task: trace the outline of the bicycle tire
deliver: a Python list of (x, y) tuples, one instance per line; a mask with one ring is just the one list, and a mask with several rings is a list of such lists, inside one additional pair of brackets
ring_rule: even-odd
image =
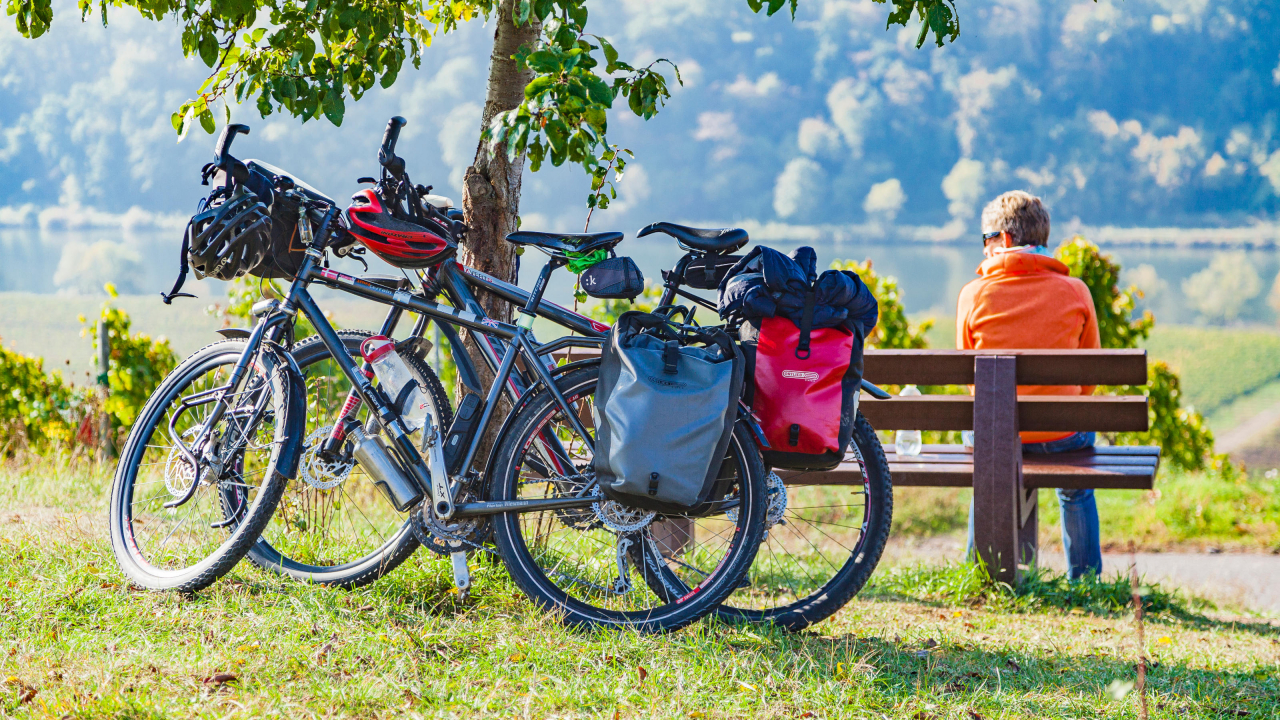
[[(735, 622), (767, 623), (792, 631), (799, 631), (838, 612), (863, 588), (873, 573), (881, 557), (891, 529), (893, 506), (892, 481), (887, 460), (880, 442), (870, 423), (858, 412), (851, 441), (863, 467), (862, 491), (867, 499), (858, 540), (852, 547), (846, 547), (847, 559), (829, 579), (818, 587), (806, 586), (804, 596), (774, 607), (764, 608), (735, 607), (736, 595), (729, 597), (717, 612), (722, 619)], [(829, 531), (817, 526), (824, 522), (811, 519), (821, 507), (803, 507), (811, 501), (799, 500), (799, 510), (789, 508), (783, 516), (792, 526), (806, 524), (829, 542), (837, 542), (836, 524)], [(790, 539), (770, 537), (758, 555), (747, 578), (754, 583), (757, 574), (763, 575), (777, 569), (766, 567), (776, 559), (770, 545), (785, 546)], [(811, 496), (830, 491), (820, 486), (789, 487), (791, 507), (796, 507), (802, 491), (817, 489)], [(770, 534), (778, 535), (775, 525)], [(829, 512), (839, 506), (828, 506)]]
[[(279, 468), (291, 464), (292, 458), (283, 457), (286, 439), (301, 431), (303, 419), (293, 408), (289, 370), (267, 353), (260, 354), (261, 370), (251, 376), (246, 385), (271, 394), (257, 422), (240, 428), (238, 436), (246, 446), (233, 443), (232, 470), (220, 469), (215, 494), (201, 467), (193, 467), (174, 446), (151, 445), (158, 427), (167, 417), (175, 425), (183, 418), (185, 403), (199, 393), (218, 387), (220, 372), (236, 364), (248, 343), (236, 338), (212, 344), (189, 356), (162, 381), (144, 406), (123, 447), (111, 488), (109, 518), (110, 542), (118, 565), (131, 583), (146, 590), (194, 592), (207, 587), (231, 570), (245, 555), (272, 514), (287, 483)], [(192, 551), (193, 561), (175, 560), (167, 568), (156, 565), (177, 533), (207, 499), (211, 508), (178, 538), (181, 542), (206, 529), (205, 548)], [(269, 418), (274, 430), (270, 443), (258, 445), (258, 450), (270, 449), (265, 461), (255, 455), (253, 466), (261, 465), (261, 484), (249, 485), (245, 457), (260, 429)], [(159, 534), (169, 523), (173, 526), (156, 549), (157, 558), (149, 558), (140, 535), (157, 525)], [(190, 417), (179, 436), (198, 436), (202, 423), (189, 424), (198, 416)], [(210, 383), (182, 399), (184, 393), (212, 371)], [(236, 411), (228, 411), (219, 422), (235, 430)], [(160, 478), (139, 482), (139, 477), (157, 473), (145, 468), (163, 465)], [(221, 523), (230, 508), (239, 519), (233, 526)], [(164, 508), (162, 501), (173, 502), (186, 494), (189, 500), (173, 508)], [(169, 554), (172, 559), (187, 543), (179, 542)], [(145, 498), (152, 491), (139, 489), (160, 484), (153, 497)], [(256, 397), (252, 391), (244, 391), (246, 398)], [(134, 509), (138, 494), (145, 496)], [(159, 504), (159, 510), (143, 512)], [(142, 462), (154, 456), (156, 462)]]
[[(340, 503), (327, 501), (326, 496), (337, 499), (339, 490), (351, 506), (362, 496), (376, 504), (366, 510), (357, 506), (361, 518), (346, 516), (351, 532), (358, 533), (357, 526), (361, 521), (373, 526), (372, 514), (386, 515), (395, 511), (357, 467), (350, 470), (349, 475), (333, 488), (319, 489), (308, 484), (305, 478), (308, 448), (304, 448), (303, 469), (287, 489), (274, 518), (248, 553), (248, 559), (261, 569), (304, 582), (341, 587), (350, 589), (371, 583), (395, 570), (417, 550), (420, 544), (413, 527), (415, 510), (400, 516), (393, 528), (381, 533), (380, 544), (355, 558), (344, 557), (342, 562), (326, 565), (301, 558), (295, 542), (292, 550), (281, 538), (290, 528), (288, 513), (292, 500), (298, 500), (297, 505), (321, 506), (326, 504), (332, 507)], [(332, 376), (317, 377), (309, 372), (332, 357), (328, 348), (317, 335), (296, 343), (292, 353), (307, 382), (308, 400), (307, 434), (332, 426), (337, 412), (349, 386), (344, 376), (337, 374), (336, 397), (317, 397), (319, 390)], [(411, 353), (403, 353), (402, 358), (418, 377), (419, 385), (440, 412), (443, 427), (447, 428), (452, 420), (452, 409), (444, 389), (435, 373), (424, 360)], [(350, 356), (359, 359), (361, 342), (375, 334), (357, 329), (337, 332)], [(348, 493), (352, 481), (367, 483)]]
[[(729, 451), (746, 470), (736, 484), (737, 514), (725, 529), (728, 539), (722, 555), (704, 558), (703, 568), (684, 562), (702, 581), (681, 597), (662, 597), (649, 590), (648, 580), (653, 574), (644, 561), (636, 562), (636, 547), (652, 547), (652, 522), (633, 531), (616, 531), (601, 523), (605, 512), (593, 508), (535, 513), (508, 513), (493, 517), (496, 545), (512, 579), (536, 605), (559, 616), (565, 624), (575, 627), (629, 628), (645, 633), (673, 632), (715, 611), (718, 604), (741, 582), (760, 543), (764, 508), (763, 488), (765, 467), (748, 429), (741, 423), (736, 423)], [(560, 412), (550, 393), (543, 388), (520, 409), (498, 446), (490, 478), (490, 498), (498, 501), (519, 499), (522, 487), (542, 485), (550, 492), (564, 493), (569, 482), (563, 474), (556, 480), (544, 474), (522, 484), (520, 475), (541, 460), (528, 454)], [(556, 384), (580, 417), (587, 417), (585, 404), (594, 396), (599, 368), (585, 368), (566, 374)], [(595, 557), (573, 566), (568, 558), (575, 544), (605, 556), (604, 568)], [(573, 459), (574, 478), (585, 478), (590, 461), (580, 441)], [(552, 571), (565, 585), (591, 597), (575, 596), (552, 580), (538, 562), (538, 556), (555, 557)], [(530, 542), (541, 547), (561, 532), (567, 541), (554, 552), (530, 550)], [(613, 517), (642, 517), (646, 514), (618, 504)], [(624, 597), (610, 608), (592, 602), (612, 595)], [(613, 570), (607, 566), (616, 559), (617, 576), (611, 587), (604, 584)], [(548, 532), (526, 538), (525, 525)], [(722, 512), (720, 519), (698, 519), (724, 525), (728, 515)], [(630, 569), (642, 575), (638, 583), (630, 583)], [(591, 480), (582, 479), (577, 492), (586, 492)], [(642, 602), (658, 603), (653, 607), (628, 610)], [(574, 448), (572, 436), (566, 441)]]

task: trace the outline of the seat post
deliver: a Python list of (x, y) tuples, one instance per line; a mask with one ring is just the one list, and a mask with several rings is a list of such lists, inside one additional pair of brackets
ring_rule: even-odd
[(517, 324), (527, 330), (532, 328), (537, 309), (540, 304), (550, 277), (553, 271), (558, 267), (566, 264), (566, 260), (553, 254), (540, 272), (539, 276), (526, 304), (521, 310), (523, 316)]

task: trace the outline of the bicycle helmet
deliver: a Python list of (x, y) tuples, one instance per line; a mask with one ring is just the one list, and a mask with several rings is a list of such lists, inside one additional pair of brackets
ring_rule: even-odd
[(219, 188), (202, 201), (195, 214), (188, 223), (185, 242), (188, 248), (188, 259), (198, 278), (211, 277), (220, 280), (232, 280), (262, 262), (270, 245), (272, 225), (268, 209), (257, 196), (240, 183), (231, 190)]
[(452, 256), (457, 246), (450, 228), (445, 222), (431, 214), (423, 214), (410, 221), (393, 212), (374, 189), (363, 189), (352, 196), (352, 203), (346, 212), (347, 225), (350, 233), (372, 252), (390, 265), (400, 268), (425, 268), (436, 264)]

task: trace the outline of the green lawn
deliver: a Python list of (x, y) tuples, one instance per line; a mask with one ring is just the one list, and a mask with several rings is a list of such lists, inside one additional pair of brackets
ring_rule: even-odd
[[(0, 475), (0, 673), (0, 717), (589, 717), (612, 718), (830, 717), (919, 719), (1137, 717), (1137, 696), (1120, 692), (1134, 677), (1135, 635), (1122, 582), (1069, 586), (1055, 577), (1040, 578), (1021, 594), (987, 586), (966, 567), (881, 570), (868, 590), (833, 619), (799, 635), (706, 622), (667, 637), (575, 632), (534, 611), (509, 582), (500, 564), (477, 564), (473, 599), (464, 605), (449, 591), (446, 565), (425, 552), (373, 587), (351, 592), (286, 583), (245, 566), (195, 598), (130, 591), (117, 571), (104, 538), (102, 494), (107, 478), (101, 470), (73, 464), (32, 470), (10, 467)], [(1156, 663), (1148, 678), (1148, 699), (1155, 718), (1280, 717), (1280, 626), (1204, 613), (1193, 604), (1155, 588), (1148, 597), (1147, 648)]]
[(1234, 399), (1259, 388), (1280, 377), (1280, 334), (1266, 329), (1238, 329), (1167, 325), (1157, 325), (1144, 345), (1152, 358), (1165, 361), (1181, 376), (1186, 405), (1194, 406), (1202, 414), (1207, 415)]

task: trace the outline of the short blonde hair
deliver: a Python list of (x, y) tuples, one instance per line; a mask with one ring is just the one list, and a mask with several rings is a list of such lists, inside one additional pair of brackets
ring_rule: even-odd
[(1008, 232), (1012, 237), (1015, 245), (1024, 246), (1047, 246), (1050, 230), (1050, 216), (1041, 199), (1024, 191), (1016, 190), (1004, 193), (993, 200), (984, 208), (981, 218), (982, 231), (984, 234), (994, 232)]

